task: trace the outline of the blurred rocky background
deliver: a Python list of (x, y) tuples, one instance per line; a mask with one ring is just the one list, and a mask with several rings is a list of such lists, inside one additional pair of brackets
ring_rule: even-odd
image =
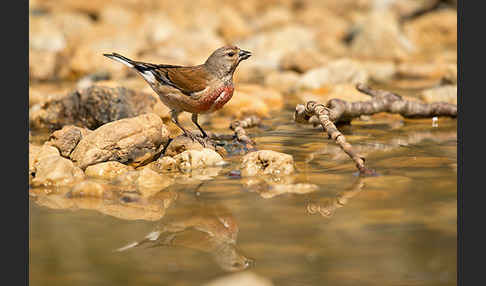
[[(235, 75), (236, 95), (218, 114), (233, 118), (253, 114), (264, 116), (288, 103), (301, 102), (315, 95), (318, 99), (358, 94), (352, 86), (357, 82), (384, 84), (400, 89), (427, 90), (420, 96), (426, 101), (440, 100), (456, 103), (457, 61), (457, 1), (426, 0), (269, 0), (226, 1), (210, 0), (195, 1), (187, 0), (170, 1), (166, 0), (31, 0), (29, 4), (29, 68), (30, 82), (29, 99), (31, 128), (43, 128), (60, 129), (63, 124), (51, 106), (47, 107), (46, 102), (53, 102), (59, 112), (59, 100), (71, 96), (74, 89), (81, 93), (85, 89), (94, 85), (116, 88), (123, 87), (139, 93), (136, 97), (140, 107), (125, 112), (132, 117), (145, 112), (154, 112), (167, 120), (168, 113), (145, 82), (129, 69), (101, 56), (107, 52), (117, 52), (134, 59), (156, 63), (190, 65), (201, 64), (213, 50), (230, 42), (253, 52), (253, 57), (240, 65)], [(227, 126), (227, 120), (218, 120), (217, 114), (211, 121), (216, 125)], [(108, 95), (117, 98), (125, 96), (126, 90), (120, 95), (118, 90)], [(77, 122), (76, 118), (69, 118), (70, 123)]]

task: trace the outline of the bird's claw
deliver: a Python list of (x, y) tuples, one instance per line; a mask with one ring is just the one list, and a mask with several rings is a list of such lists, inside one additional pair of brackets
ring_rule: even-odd
[(213, 146), (215, 145), (211, 140), (209, 137), (202, 137), (198, 135), (193, 133), (188, 132), (184, 135), (190, 138), (193, 142), (197, 142), (203, 146), (204, 147), (208, 147), (208, 145), (212, 145)]

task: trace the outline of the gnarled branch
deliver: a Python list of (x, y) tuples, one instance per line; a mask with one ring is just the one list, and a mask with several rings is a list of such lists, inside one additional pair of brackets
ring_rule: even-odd
[(340, 121), (348, 121), (353, 118), (363, 115), (372, 115), (381, 112), (397, 113), (407, 118), (426, 118), (440, 116), (457, 117), (457, 106), (452, 104), (444, 103), (433, 103), (429, 104), (405, 100), (399, 95), (383, 90), (375, 90), (363, 84), (359, 84), (355, 87), (361, 92), (372, 96), (370, 101), (349, 102), (339, 99), (331, 99), (325, 105), (312, 101), (307, 102), (305, 106), (300, 104), (295, 107), (294, 120), (299, 123), (318, 122), (324, 129), (330, 138), (336, 142), (340, 147), (355, 163), (361, 175), (375, 175), (374, 171), (367, 168), (364, 163), (365, 159), (354, 151), (352, 147), (334, 124)]

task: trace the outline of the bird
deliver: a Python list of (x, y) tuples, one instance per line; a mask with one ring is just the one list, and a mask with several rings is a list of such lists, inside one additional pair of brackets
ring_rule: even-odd
[(234, 45), (226, 45), (215, 50), (207, 59), (203, 64), (192, 66), (186, 66), (163, 64), (156, 64), (132, 60), (115, 52), (103, 54), (105, 56), (113, 60), (118, 61), (135, 70), (150, 86), (159, 97), (162, 102), (171, 110), (171, 120), (183, 131), (184, 135), (190, 138), (194, 141), (197, 140), (202, 143), (196, 135), (183, 127), (179, 122), (178, 117), (181, 112), (188, 112), (192, 114), (192, 121), (200, 131), (204, 139), (209, 139), (208, 135), (198, 123), (198, 115), (211, 113), (222, 108), (232, 97), (234, 92), (233, 75), (240, 62), (249, 58), (253, 54), (249, 51), (243, 50)]

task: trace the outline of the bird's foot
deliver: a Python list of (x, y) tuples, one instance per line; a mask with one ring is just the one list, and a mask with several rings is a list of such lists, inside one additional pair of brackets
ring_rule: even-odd
[(211, 145), (214, 147), (215, 145), (209, 137), (200, 136), (200, 135), (190, 132), (186, 132), (185, 135), (186, 136), (192, 140), (193, 142), (197, 142), (203, 146), (203, 147), (207, 147)]

